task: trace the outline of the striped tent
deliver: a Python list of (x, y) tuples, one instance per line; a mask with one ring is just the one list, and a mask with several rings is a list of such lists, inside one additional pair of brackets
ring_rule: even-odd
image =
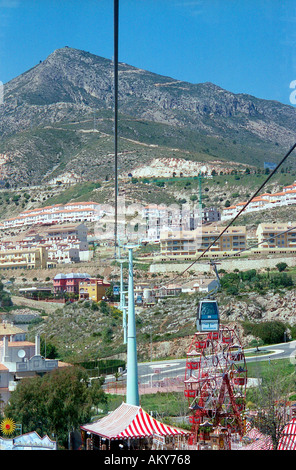
[(246, 435), (246, 437), (252, 440), (252, 442), (246, 446), (243, 447), (238, 450), (273, 450), (273, 446), (272, 441), (270, 436), (267, 436), (263, 434), (256, 428), (252, 428)]
[(95, 422), (81, 426), (81, 430), (93, 434), (97, 435), (110, 440), (124, 440), (130, 438), (141, 438), (157, 436), (185, 436), (191, 433), (182, 429), (166, 425), (152, 417), (140, 407), (123, 403), (115, 410), (103, 418), (98, 420)]
[(296, 450), (296, 418), (293, 418), (285, 427), (283, 430), (282, 435), (279, 441), (278, 450)]
[(256, 440), (252, 443), (240, 449), (243, 450), (273, 450), (273, 445), (270, 436), (264, 436)]

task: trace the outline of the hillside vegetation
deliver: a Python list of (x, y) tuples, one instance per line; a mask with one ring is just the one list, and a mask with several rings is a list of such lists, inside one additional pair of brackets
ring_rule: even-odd
[[(296, 300), (295, 275), (294, 270), (286, 272), (286, 266), (281, 267), (285, 270), (269, 271), (260, 273), (255, 270), (250, 270), (245, 272), (221, 273), (221, 292), (217, 293), (222, 324), (237, 328), (244, 346), (249, 346), (284, 341), (284, 338), (296, 338), (296, 324), (293, 306)], [(52, 344), (58, 352), (59, 357), (66, 362), (80, 362), (110, 357), (125, 358), (126, 347), (123, 343), (122, 312), (105, 302), (79, 301), (72, 304), (70, 303), (40, 318), (32, 324), (30, 331), (32, 336), (38, 331), (45, 337), (48, 344)], [(197, 307), (201, 294), (182, 294), (178, 297), (163, 299), (153, 307), (136, 309), (136, 321), (138, 352), (139, 360), (151, 360), (151, 347), (153, 344), (153, 358), (176, 357), (184, 357), (194, 334)]]

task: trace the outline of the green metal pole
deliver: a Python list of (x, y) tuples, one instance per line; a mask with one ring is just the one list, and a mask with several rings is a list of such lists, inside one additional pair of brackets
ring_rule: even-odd
[(128, 323), (127, 346), (127, 381), (126, 402), (127, 404), (139, 406), (138, 372), (137, 355), (136, 333), (135, 318), (134, 284), (133, 281), (133, 249), (129, 247), (129, 268), (128, 291)]

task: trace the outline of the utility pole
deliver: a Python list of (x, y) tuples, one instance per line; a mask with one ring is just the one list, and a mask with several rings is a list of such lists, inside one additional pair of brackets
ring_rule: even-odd
[(134, 286), (133, 279), (133, 248), (128, 246), (129, 254), (129, 268), (128, 291), (128, 323), (127, 346), (127, 382), (126, 399), (126, 403), (132, 405), (139, 406), (138, 372), (137, 355), (136, 333), (135, 316)]
[(122, 327), (123, 325), (124, 344), (128, 343), (127, 342), (127, 317), (126, 313), (127, 307), (125, 301), (125, 293), (123, 279), (123, 264), (126, 260), (119, 258), (118, 260), (121, 266), (120, 267), (120, 309), (122, 312), (123, 318), (123, 322)]
[(199, 204), (200, 212), (200, 216), (202, 216), (202, 196), (201, 181), (203, 177), (200, 172), (198, 176), (199, 184)]

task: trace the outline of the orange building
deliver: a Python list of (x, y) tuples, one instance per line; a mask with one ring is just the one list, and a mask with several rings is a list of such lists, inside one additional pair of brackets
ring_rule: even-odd
[(111, 284), (100, 279), (90, 278), (92, 279), (86, 279), (82, 281), (80, 281), (79, 286), (79, 298), (82, 299), (88, 299), (92, 300), (96, 302), (100, 301), (106, 294), (106, 290)]

